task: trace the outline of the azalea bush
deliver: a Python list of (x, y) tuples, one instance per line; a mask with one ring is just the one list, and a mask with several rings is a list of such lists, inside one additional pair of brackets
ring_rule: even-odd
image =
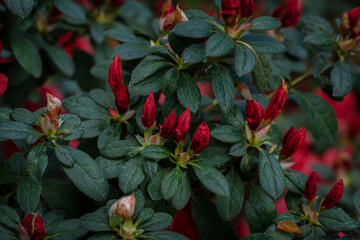
[[(301, 0), (284, 1), (267, 15), (251, 0), (223, 0), (214, 2), (212, 11), (208, 13), (198, 9), (185, 9), (181, 3), (175, 6), (170, 0), (162, 1), (157, 15), (142, 2), (129, 0), (5, 0), (0, 2), (0, 134), (2, 154), (0, 164), (0, 239), (102, 239), (248, 239), (360, 239), (360, 187), (357, 142), (358, 117), (356, 113), (356, 78), (359, 80), (360, 6), (340, 13), (334, 19), (326, 20), (318, 16), (302, 14), (303, 4)], [(329, 150), (335, 150), (336, 161), (324, 165)], [(321, 164), (310, 166), (310, 158)], [(350, 115), (341, 115), (346, 107)], [(306, 162), (306, 169), (297, 167)]]

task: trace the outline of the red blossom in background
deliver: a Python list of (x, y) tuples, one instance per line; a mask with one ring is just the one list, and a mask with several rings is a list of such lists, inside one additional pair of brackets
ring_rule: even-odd
[(285, 158), (287, 158), (291, 156), (298, 151), (298, 150), (302, 145), (305, 139), (305, 136), (306, 132), (305, 128), (301, 128), (297, 130), (296, 131), (295, 127), (291, 127), (284, 137), (283, 142), (283, 147), (280, 152), (280, 156), (281, 155)]
[(257, 130), (259, 127), (263, 119), (264, 115), (264, 108), (258, 103), (254, 100), (251, 100), (246, 104), (245, 109), (246, 113), (246, 117), (248, 124), (249, 128), (252, 130)]
[(207, 125), (205, 122), (202, 122), (198, 128), (193, 136), (192, 141), (190, 148), (196, 155), (198, 153), (205, 149), (208, 144), (210, 135), (208, 126)]
[(73, 57), (73, 52), (74, 48), (80, 49), (90, 55), (94, 55), (94, 50), (91, 44), (89, 39), (86, 37), (74, 37), (74, 33), (70, 31), (60, 37), (57, 43), (58, 46), (63, 47), (63, 49), (67, 52), (70, 57)]
[(7, 88), (8, 84), (8, 78), (5, 74), (1, 73), (0, 74), (0, 98), (3, 95)]
[(302, 12), (302, 8), (303, 8), (302, 4), (302, 0), (289, 0), (284, 4), (280, 5), (274, 9), (270, 16), (272, 16), (279, 19), (282, 23), (282, 27), (292, 27), (296, 26), (300, 19)]
[(323, 207), (327, 209), (329, 209), (333, 207), (339, 203), (344, 191), (343, 181), (341, 178), (332, 188), (327, 195), (326, 195), (321, 204), (321, 207)]
[(146, 102), (143, 108), (143, 112), (141, 118), (142, 122), (144, 127), (149, 129), (154, 125), (155, 121), (155, 103), (154, 96), (152, 92), (151, 91), (146, 100)]
[(180, 141), (185, 141), (188, 131), (190, 127), (190, 119), (191, 121), (190, 109), (188, 108), (187, 110), (182, 113), (177, 121), (176, 127), (175, 127), (173, 131), (174, 139), (177, 143), (182, 142)]

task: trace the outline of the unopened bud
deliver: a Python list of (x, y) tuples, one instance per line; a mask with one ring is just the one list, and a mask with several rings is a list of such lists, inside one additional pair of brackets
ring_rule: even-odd
[(36, 213), (29, 213), (23, 220), (19, 227), (19, 236), (21, 240), (40, 240), (44, 239), (45, 235), (45, 231), (44, 224), (40, 216)]
[(109, 217), (111, 218), (114, 214), (120, 217), (125, 220), (130, 218), (133, 216), (135, 207), (136, 200), (134, 195), (129, 195), (131, 196), (125, 196), (116, 201), (111, 207), (109, 211)]

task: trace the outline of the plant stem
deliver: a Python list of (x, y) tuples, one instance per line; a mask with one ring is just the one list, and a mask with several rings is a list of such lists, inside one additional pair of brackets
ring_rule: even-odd
[(312, 75), (312, 68), (309, 69), (309, 70), (299, 77), (289, 83), (288, 88), (291, 88), (295, 86), (301, 82), (305, 79)]

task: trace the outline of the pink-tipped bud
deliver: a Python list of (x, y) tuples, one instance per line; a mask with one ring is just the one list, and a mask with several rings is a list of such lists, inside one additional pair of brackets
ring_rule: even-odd
[(120, 217), (125, 220), (130, 218), (133, 216), (135, 207), (136, 200), (134, 195), (129, 195), (131, 196), (124, 196), (116, 201), (111, 207), (109, 211), (109, 216), (110, 218), (114, 216), (114, 214)]

